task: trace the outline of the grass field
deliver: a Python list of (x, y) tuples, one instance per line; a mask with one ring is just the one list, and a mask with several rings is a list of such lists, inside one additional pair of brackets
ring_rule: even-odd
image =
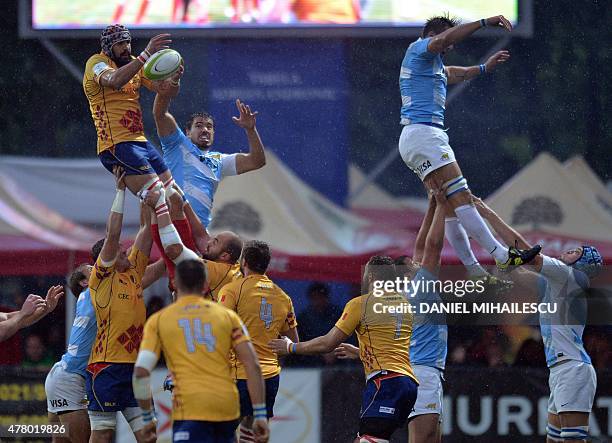
[[(364, 21), (407, 22), (421, 22), (433, 15), (447, 12), (466, 21), (476, 20), (483, 17), (502, 14), (515, 23), (517, 16), (516, 0), (500, 0), (485, 2), (478, 0), (422, 0), (418, 1), (398, 0), (365, 0)], [(56, 28), (101, 27), (111, 22), (117, 5), (122, 2), (118, 0), (101, 1), (97, 0), (33, 0), (34, 24), (36, 28)], [(171, 23), (173, 0), (149, 0), (147, 9), (141, 24), (145, 26)], [(231, 14), (231, 0), (199, 0), (208, 1), (209, 17), (212, 23), (226, 24), (230, 22)], [(133, 23), (143, 0), (123, 0), (125, 10), (120, 21), (128, 25)], [(197, 6), (197, 1), (193, 0), (190, 10)]]

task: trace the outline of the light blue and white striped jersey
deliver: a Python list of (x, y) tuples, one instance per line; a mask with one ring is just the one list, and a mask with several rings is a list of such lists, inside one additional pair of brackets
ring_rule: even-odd
[(93, 343), (96, 337), (97, 329), (95, 310), (91, 298), (89, 289), (85, 289), (79, 296), (77, 300), (75, 316), (71, 330), (67, 352), (62, 356), (61, 360), (64, 364), (64, 369), (68, 372), (76, 373), (85, 377), (86, 375), (86, 368), (90, 355)]
[(409, 46), (407, 50), (401, 66), (399, 81), (402, 103), (400, 124), (405, 125), (416, 123), (431, 123), (444, 125), (444, 117), (447, 87), (447, 79), (441, 54), (432, 53), (427, 50), (427, 46), (431, 38), (424, 39), (420, 38)]
[(170, 170), (175, 181), (183, 190), (196, 215), (207, 228), (210, 222), (214, 195), (221, 179), (229, 176), (236, 175), (236, 154), (224, 154), (212, 151), (201, 151), (178, 127), (175, 132), (168, 136), (160, 138), (164, 159)]
[(561, 261), (544, 255), (541, 275), (546, 279), (539, 289), (543, 303), (557, 303), (557, 314), (544, 313), (540, 315), (541, 334), (543, 339), (547, 363), (549, 367), (563, 360), (575, 360), (591, 364), (591, 359), (585, 350), (582, 339), (587, 317), (587, 303), (583, 290), (588, 287), (588, 277), (583, 273), (567, 265)]
[[(439, 294), (434, 291), (429, 292), (418, 289), (414, 297), (409, 298), (410, 302), (417, 307), (413, 319), (413, 330), (410, 345), (410, 360), (411, 364), (428, 366), (444, 370), (447, 354), (448, 328), (443, 314), (420, 314), (418, 307), (420, 303), (435, 303), (442, 302)], [(427, 281), (437, 281), (438, 278), (425, 269), (421, 267), (414, 277), (415, 282), (421, 281), (421, 285), (425, 285)]]

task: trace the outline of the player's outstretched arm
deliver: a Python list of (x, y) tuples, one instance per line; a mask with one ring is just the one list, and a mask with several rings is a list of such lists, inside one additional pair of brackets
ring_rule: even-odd
[(251, 111), (250, 106), (243, 103), (237, 98), (236, 105), (239, 112), (239, 117), (232, 117), (234, 123), (244, 129), (246, 133), (249, 145), (249, 154), (238, 154), (236, 157), (236, 173), (240, 174), (261, 168), (266, 164), (265, 152), (263, 144), (256, 128), (256, 119), (257, 111)]
[(134, 246), (140, 251), (149, 257), (153, 242), (151, 232), (151, 217), (152, 209), (144, 203), (141, 203), (140, 208), (140, 228), (136, 236)]
[(168, 48), (167, 45), (171, 43), (170, 34), (159, 34), (151, 39), (143, 52), (136, 58), (124, 66), (114, 69), (109, 67), (103, 71), (100, 75), (95, 77), (97, 82), (101, 85), (115, 89), (120, 89), (132, 79), (140, 70), (148, 58), (157, 51)]
[(107, 228), (106, 237), (99, 257), (103, 265), (110, 266), (114, 263), (118, 255), (120, 246), (120, 239), (122, 226), (125, 194), (125, 171), (120, 167), (115, 166), (113, 170), (116, 181), (116, 195), (111, 210), (107, 224)]
[(255, 351), (252, 345), (249, 341), (244, 341), (234, 346), (234, 350), (238, 358), (244, 365), (247, 377), (247, 386), (252, 404), (254, 413), (253, 430), (255, 434), (257, 442), (267, 442), (269, 437), (269, 433), (267, 420), (265, 396), (265, 385), (262, 374), (260, 365)]
[(143, 289), (147, 288), (162, 277), (166, 271), (165, 261), (161, 258), (153, 264), (148, 265), (145, 271), (142, 281), (142, 285)]
[(26, 319), (33, 314), (38, 309), (44, 307), (45, 301), (39, 296), (30, 294), (24, 302), (20, 311), (3, 316), (3, 321), (0, 321), (0, 342), (3, 342), (13, 336), (17, 331), (26, 326)]
[(351, 344), (347, 343), (341, 343), (334, 351), (336, 358), (341, 359), (359, 359), (359, 348)]
[(495, 53), (483, 64), (469, 67), (451, 66), (445, 67), (447, 78), (447, 84), (451, 85), (472, 79), (480, 75), (494, 71), (498, 65), (506, 62), (510, 57), (510, 53), (506, 49)]
[[(56, 285), (49, 288), (45, 299), (43, 299), (44, 303), (39, 305), (33, 314), (29, 315), (24, 319), (22, 327), (27, 327), (37, 322), (50, 313), (56, 308), (60, 298), (64, 295), (64, 288), (60, 285)], [(37, 295), (30, 294), (31, 296), (43, 298)]]
[(428, 44), (427, 50), (433, 53), (440, 53), (444, 51), (449, 47), (463, 40), (468, 37), (479, 29), (485, 27), (500, 27), (508, 31), (512, 31), (512, 24), (503, 16), (499, 15), (485, 19), (452, 27), (441, 33), (432, 37)]
[(422, 266), (432, 274), (437, 275), (441, 261), (441, 254), (444, 243), (445, 220), (446, 206), (447, 202), (445, 197), (446, 189), (440, 189), (433, 191), (436, 204), (434, 215), (425, 243), (425, 249), (422, 262)]
[(177, 130), (178, 126), (174, 117), (169, 111), (169, 106), (172, 99), (178, 95), (180, 88), (180, 79), (184, 72), (184, 68), (181, 66), (177, 72), (170, 79), (163, 82), (158, 89), (154, 102), (153, 109), (153, 114), (156, 125), (157, 131), (159, 137), (166, 137), (172, 134)]
[(281, 356), (290, 354), (311, 355), (328, 353), (334, 351), (334, 349), (349, 337), (337, 327), (335, 325), (327, 334), (304, 342), (295, 343), (287, 337), (272, 340), (268, 345), (277, 355)]
[[(532, 246), (521, 234), (508, 224), (492, 209), (483, 201), (477, 197), (473, 197), (474, 203), (480, 214), (491, 226), (493, 229), (507, 245), (516, 246), (522, 249), (530, 249)], [(534, 259), (532, 263), (538, 273), (541, 269), (543, 264), (543, 258), (539, 253)]]
[(436, 207), (436, 201), (434, 197), (430, 193), (428, 208), (421, 225), (416, 238), (415, 243), (412, 260), (417, 263), (421, 263), (425, 249), (426, 238), (430, 228), (434, 215)]

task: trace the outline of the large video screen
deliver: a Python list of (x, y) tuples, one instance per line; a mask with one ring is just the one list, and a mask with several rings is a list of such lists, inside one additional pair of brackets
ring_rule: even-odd
[(182, 29), (280, 28), (403, 27), (419, 27), (430, 16), (442, 13), (447, 13), (464, 21), (473, 21), (485, 17), (502, 14), (515, 24), (518, 20), (518, 0), (497, 0), (493, 1), (473, 0), (31, 0), (32, 30), (58, 30), (99, 29), (111, 23), (121, 23), (131, 28)]

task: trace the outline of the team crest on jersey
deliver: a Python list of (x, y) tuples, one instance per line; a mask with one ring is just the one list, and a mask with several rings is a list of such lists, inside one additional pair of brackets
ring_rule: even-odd
[(449, 160), (449, 154), (447, 153), (443, 153), (441, 157), (441, 159), (442, 161)]

